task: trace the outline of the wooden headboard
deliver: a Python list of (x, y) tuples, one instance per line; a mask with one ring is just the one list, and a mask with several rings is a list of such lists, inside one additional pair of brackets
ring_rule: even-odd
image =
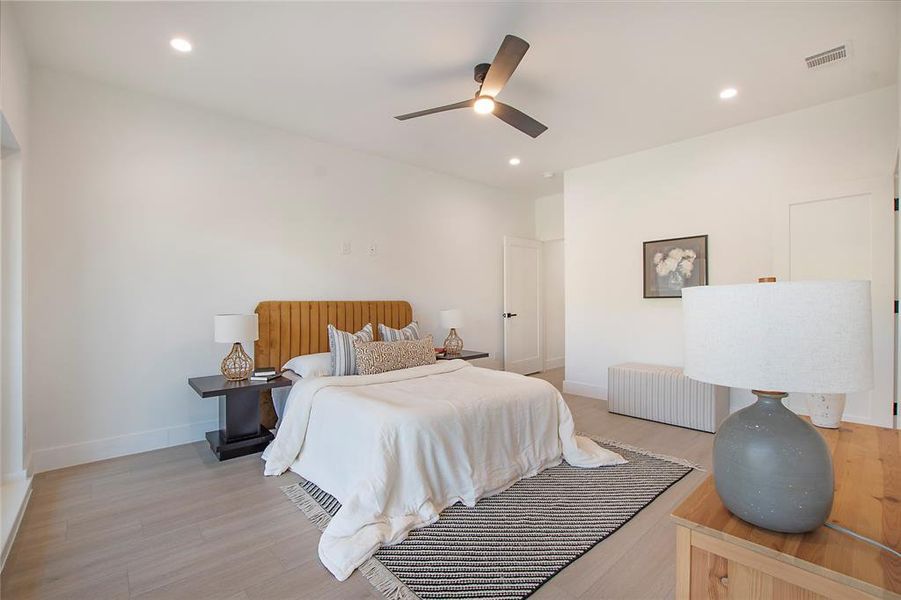
[(297, 356), (329, 351), (327, 325), (331, 324), (341, 330), (356, 332), (367, 323), (372, 323), (375, 335), (378, 340), (378, 324), (382, 323), (393, 328), (402, 328), (412, 321), (412, 307), (407, 301), (265, 301), (258, 304), (255, 311), (259, 320), (259, 337), (254, 346), (255, 365), (261, 367), (269, 366), (279, 368), (290, 359)]
[[(394, 328), (404, 327), (412, 321), (412, 307), (407, 301), (263, 301), (258, 304), (255, 310), (259, 321), (259, 337), (254, 346), (254, 362), (256, 367), (272, 367), (279, 369), (290, 359), (297, 356), (329, 351), (327, 325), (331, 324), (342, 330), (356, 332), (367, 323), (372, 323), (375, 339), (378, 339), (378, 323)], [(276, 418), (269, 390), (261, 393), (260, 402), (261, 424), (270, 429), (275, 426)]]

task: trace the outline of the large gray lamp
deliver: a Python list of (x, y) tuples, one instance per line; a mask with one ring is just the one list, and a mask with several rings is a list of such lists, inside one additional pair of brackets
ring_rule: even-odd
[(714, 476), (717, 491), (727, 509), (742, 519), (760, 527), (781, 532), (798, 533), (814, 530), (825, 522), (832, 508), (834, 477), (829, 449), (817, 430), (781, 404), (789, 392), (843, 393), (867, 390), (873, 386), (870, 286), (868, 281), (811, 281), (683, 288), (683, 305), (685, 336), (685, 375), (696, 380), (732, 387), (751, 389), (758, 399), (754, 404), (731, 415), (718, 429), (714, 443)]

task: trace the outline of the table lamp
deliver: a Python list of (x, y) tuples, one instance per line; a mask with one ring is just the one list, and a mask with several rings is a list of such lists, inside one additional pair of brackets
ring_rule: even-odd
[(456, 328), (463, 326), (463, 315), (461, 310), (457, 309), (449, 309), (440, 311), (440, 323), (442, 328), (449, 329), (449, 333), (444, 342), (445, 356), (459, 356), (463, 349), (463, 341), (456, 332)]
[(233, 344), (230, 353), (221, 361), (221, 372), (229, 381), (240, 381), (248, 378), (253, 369), (253, 360), (247, 355), (242, 346), (242, 342), (258, 340), (258, 316), (254, 314), (247, 315), (239, 314), (224, 314), (214, 316), (214, 337), (216, 342)]
[(808, 281), (683, 288), (683, 304), (685, 343), (685, 374), (692, 379), (732, 387), (750, 389), (758, 398), (754, 404), (729, 416), (718, 429), (714, 442), (714, 476), (716, 489), (725, 506), (738, 517), (763, 528), (790, 534), (814, 530), (825, 522), (832, 508), (834, 477), (831, 457), (826, 443), (816, 429), (781, 403), (789, 392), (818, 393), (842, 393), (867, 390), (873, 387), (873, 366), (870, 285), (868, 281)]

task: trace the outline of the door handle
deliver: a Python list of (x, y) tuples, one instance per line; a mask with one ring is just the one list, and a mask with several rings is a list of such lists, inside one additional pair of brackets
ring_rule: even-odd
[(505, 318), (509, 318), (519, 316), (515, 313), (502, 313), (502, 317)]

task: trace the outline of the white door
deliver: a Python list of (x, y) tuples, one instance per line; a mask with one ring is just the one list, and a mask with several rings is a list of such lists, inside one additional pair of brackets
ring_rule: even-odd
[(510, 237), (504, 237), (504, 370), (525, 374), (541, 371), (541, 296), (540, 279), (541, 243), (535, 240)]
[[(894, 330), (893, 324), (894, 276), (894, 216), (891, 179), (881, 180), (853, 184), (848, 189), (812, 198), (801, 198), (788, 203), (787, 246), (783, 251), (788, 280), (854, 279), (871, 281), (874, 358), (874, 390), (848, 394), (844, 416), (845, 420), (893, 428)], [(802, 394), (789, 404), (796, 410), (805, 412)]]

